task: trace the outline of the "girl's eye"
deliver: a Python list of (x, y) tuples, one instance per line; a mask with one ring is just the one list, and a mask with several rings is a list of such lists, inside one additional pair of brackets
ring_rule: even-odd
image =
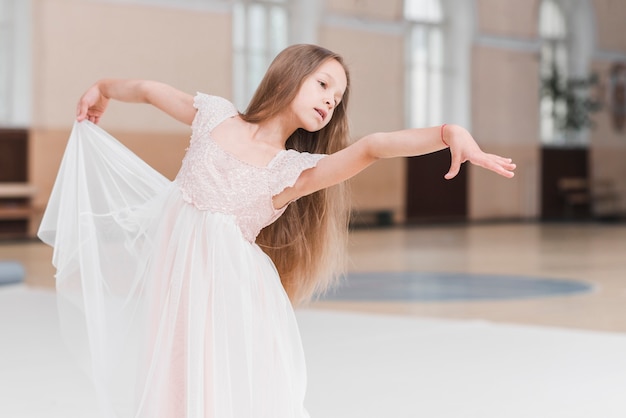
[(327, 85), (326, 82), (322, 81), (319, 81), (319, 83), (322, 88), (326, 88)]

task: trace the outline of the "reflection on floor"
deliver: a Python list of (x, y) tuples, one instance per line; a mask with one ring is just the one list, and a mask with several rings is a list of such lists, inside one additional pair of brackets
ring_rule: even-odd
[(553, 279), (503, 275), (483, 275), (460, 273), (392, 272), (380, 271), (378, 272), (350, 272), (336, 288), (324, 295), (324, 300), (379, 301), (410, 301), (414, 302), (453, 301), (474, 301), (535, 298), (577, 294), (594, 290), (591, 285), (578, 281), (563, 279)]
[(476, 319), (502, 323), (510, 323), (620, 332), (626, 332), (626, 223), (608, 223), (558, 224), (491, 224), (382, 229), (373, 231), (359, 230), (352, 233), (350, 251), (351, 258), (350, 273), (390, 272), (439, 273), (447, 277), (452, 274), (489, 277), (494, 280), (513, 276), (537, 279), (571, 280), (591, 287), (591, 291), (531, 298), (429, 301), (383, 300), (322, 299), (312, 304), (313, 308), (358, 312), (458, 319)]
[[(440, 418), (477, 417), (624, 418), (626, 407), (626, 224), (593, 224), (569, 225), (514, 224), (510, 225), (484, 225), (355, 231), (351, 239), (350, 289), (343, 288), (297, 312), (309, 367), (309, 388), (307, 404), (313, 418), (435, 417)], [(89, 385), (61, 343), (56, 320), (50, 249), (37, 242), (0, 243), (0, 260), (19, 261), (27, 271), (26, 285), (0, 286), (0, 416), (23, 418), (96, 417), (94, 397)]]

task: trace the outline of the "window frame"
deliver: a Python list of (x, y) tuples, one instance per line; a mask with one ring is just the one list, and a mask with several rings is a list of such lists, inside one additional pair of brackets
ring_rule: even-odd
[[(445, 67), (445, 50), (446, 46), (444, 28), (444, 8), (441, 0), (403, 0), (403, 20), (406, 28), (405, 35), (405, 95), (405, 125), (410, 128), (429, 126), (441, 124), (444, 118), (443, 106)], [(410, 16), (410, 2), (416, 3), (424, 1), (428, 2), (436, 8), (432, 15)], [(415, 10), (426, 10), (426, 7), (415, 7)]]
[[(538, 18), (540, 43), (540, 61), (539, 70), (542, 81), (550, 77), (555, 78), (554, 82), (564, 83), (569, 75), (569, 63), (570, 55), (568, 22), (564, 11), (560, 3), (555, 0), (542, 0), (540, 5)], [(548, 145), (565, 142), (566, 130), (558, 128), (557, 123), (558, 118), (563, 118), (567, 110), (567, 104), (562, 100), (556, 101), (544, 95), (540, 99), (539, 107), (540, 115), (540, 139), (543, 144)]]
[[(233, 100), (236, 106), (241, 109), (245, 108), (250, 101), (269, 65), (276, 55), (290, 44), (291, 33), (290, 29), (290, 19), (292, 12), (292, 2), (288, 0), (238, 0), (233, 5), (233, 96)], [(281, 32), (264, 30), (269, 27), (276, 29), (281, 19), (283, 26)], [(253, 29), (257, 25), (256, 31)], [(256, 23), (253, 19), (257, 19)]]
[(7, 36), (3, 33), (1, 42), (6, 42), (4, 48), (0, 47), (0, 59), (6, 63), (5, 71), (0, 70), (0, 82), (3, 86), (0, 96), (0, 126), (11, 128), (26, 128), (31, 124), (32, 112), (32, 74), (31, 9), (31, 0), (0, 0), (3, 5), (10, 5), (6, 8), (5, 21), (3, 25)]

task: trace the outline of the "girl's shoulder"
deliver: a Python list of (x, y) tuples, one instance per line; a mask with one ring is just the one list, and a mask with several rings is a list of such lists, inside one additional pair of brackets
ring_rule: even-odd
[(270, 189), (273, 196), (278, 194), (288, 187), (293, 187), (303, 171), (317, 166), (318, 162), (327, 156), (326, 154), (315, 154), (297, 151), (293, 149), (289, 149), (281, 152), (272, 162), (271, 167), (273, 174), (270, 178)]
[(223, 97), (211, 95), (205, 93), (197, 92), (195, 96), (193, 105), (197, 110), (197, 112), (192, 125), (196, 127), (202, 126), (210, 131), (220, 123), (227, 118), (239, 114), (239, 113), (233, 103)]

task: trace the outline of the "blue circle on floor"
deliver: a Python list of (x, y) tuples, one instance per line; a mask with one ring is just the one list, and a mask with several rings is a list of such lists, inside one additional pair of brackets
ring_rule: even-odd
[(0, 261), (0, 285), (19, 283), (23, 280), (25, 275), (25, 271), (23, 267), (20, 263), (12, 261)]
[(405, 301), (434, 302), (457, 301), (501, 300), (536, 298), (578, 294), (593, 291), (593, 285), (579, 281), (567, 279), (538, 278), (521, 276), (454, 273), (404, 272), (366, 272), (364, 273), (349, 273), (336, 288), (328, 292), (322, 299), (329, 300), (360, 301)]

